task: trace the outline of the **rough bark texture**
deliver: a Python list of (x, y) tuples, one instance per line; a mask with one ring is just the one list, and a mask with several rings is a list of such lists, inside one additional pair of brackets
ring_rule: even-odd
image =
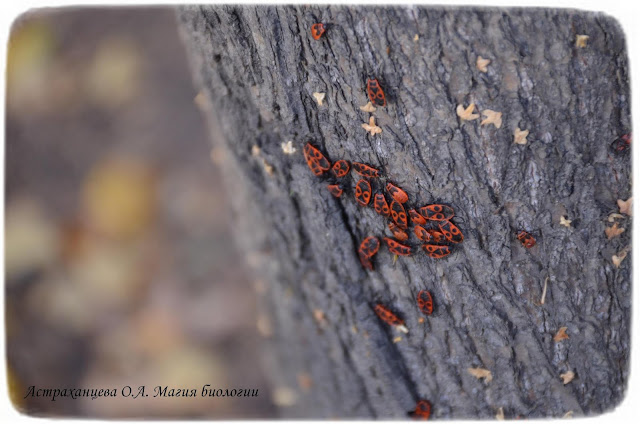
[[(600, 14), (562, 10), (528, 9), (457, 9), (414, 7), (206, 7), (182, 7), (179, 18), (199, 86), (210, 101), (207, 113), (215, 139), (221, 141), (227, 186), (237, 215), (236, 233), (266, 287), (264, 305), (270, 319), (270, 370), (275, 386), (297, 389), (296, 375), (307, 372), (313, 377), (311, 391), (300, 390), (294, 404), (282, 410), (288, 417), (405, 417), (420, 397), (432, 401), (434, 418), (493, 418), (501, 406), (507, 418), (596, 414), (615, 406), (623, 399), (629, 372), (630, 259), (615, 268), (610, 257), (630, 244), (630, 219), (617, 219), (627, 231), (609, 241), (605, 235), (608, 214), (619, 211), (615, 200), (630, 198), (630, 164), (628, 155), (614, 153), (608, 145), (619, 135), (630, 131), (628, 70), (623, 32), (614, 20)], [(416, 205), (443, 202), (453, 206), (466, 241), (450, 256), (436, 261), (420, 253), (394, 261), (384, 246), (375, 259), (375, 272), (362, 270), (355, 251), (364, 236), (384, 234), (385, 221), (370, 208), (359, 207), (350, 194), (334, 200), (321, 180), (313, 176), (303, 160), (302, 147), (307, 140), (317, 144), (333, 161), (340, 158), (372, 164), (409, 193)], [(372, 137), (360, 127), (370, 116), (358, 108), (366, 103), (365, 80), (375, 76), (382, 82), (389, 104), (373, 113), (383, 132)], [(503, 112), (503, 128), (458, 119), (457, 104)], [(410, 332), (394, 343), (399, 334), (379, 320), (371, 309), (377, 301), (386, 304), (404, 317)], [(436, 311), (421, 324), (415, 297), (420, 289), (432, 291)], [(527, 251), (514, 236), (521, 228), (536, 234), (539, 244)], [(469, 366), (490, 369), (493, 381), (478, 380), (467, 372)], [(318, 42), (309, 35), (314, 22), (331, 24)], [(513, 144), (514, 129), (530, 130), (527, 145)], [(491, 60), (487, 74), (475, 69), (478, 55)], [(554, 343), (553, 336), (564, 325), (570, 339)], [(284, 154), (280, 143), (292, 139), (296, 154)], [(576, 378), (565, 386), (559, 375), (573, 369)], [(577, 34), (589, 35), (586, 48), (575, 47)], [(325, 104), (319, 107), (311, 93), (326, 92)], [(571, 229), (558, 224), (562, 215), (572, 220)], [(539, 304), (547, 277), (548, 285), (544, 304)], [(323, 310), (324, 320), (314, 319), (314, 310)]]

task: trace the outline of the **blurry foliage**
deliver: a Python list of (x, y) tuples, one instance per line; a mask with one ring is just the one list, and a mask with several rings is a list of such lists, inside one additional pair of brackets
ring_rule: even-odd
[(59, 246), (59, 232), (56, 226), (46, 215), (41, 205), (33, 199), (22, 197), (14, 200), (7, 205), (6, 213), (5, 246), (5, 270), (8, 283), (15, 283), (21, 281), (20, 277), (34, 269), (38, 269), (54, 262), (58, 254)]
[[(230, 239), (227, 207), (208, 156), (208, 138), (193, 100), (191, 77), (177, 34), (172, 10), (148, 9), (141, 11), (104, 9), (54, 11), (38, 11), (21, 16), (10, 34), (7, 76), (7, 148), (8, 174), (5, 241), (8, 376), (12, 403), (23, 412), (47, 415), (86, 415), (94, 417), (271, 417), (274, 412), (258, 362), (255, 323), (255, 300)], [(120, 397), (106, 400), (23, 399), (25, 387), (32, 386), (98, 388), (146, 385), (150, 398), (134, 400)], [(153, 398), (153, 386), (201, 388), (204, 383), (217, 388), (260, 388), (259, 399)]]
[(140, 52), (138, 52), (132, 40), (120, 37), (103, 40), (98, 47), (94, 56), (89, 64), (84, 85), (88, 97), (97, 105), (112, 108), (118, 107), (136, 97), (140, 91), (140, 86), (142, 82), (140, 78), (141, 72)]
[(82, 196), (83, 207), (86, 214), (87, 224), (97, 232), (115, 238), (128, 238), (141, 235), (152, 223), (156, 208), (155, 177), (150, 168), (140, 161), (129, 158), (114, 158), (105, 160), (95, 165), (85, 181)]

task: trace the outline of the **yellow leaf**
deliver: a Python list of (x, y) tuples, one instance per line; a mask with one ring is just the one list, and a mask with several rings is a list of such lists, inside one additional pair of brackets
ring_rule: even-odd
[(483, 378), (484, 378), (486, 383), (488, 383), (492, 381), (492, 374), (489, 370), (481, 368), (468, 368), (467, 370), (470, 374), (478, 379)]
[(104, 161), (94, 166), (85, 181), (82, 198), (85, 213), (90, 227), (95, 230), (110, 237), (121, 238), (135, 237), (140, 235), (151, 225), (156, 206), (155, 179), (151, 170), (143, 163), (131, 159), (117, 158)]
[(566, 333), (567, 327), (560, 327), (553, 339), (553, 340), (557, 342), (567, 339), (569, 339), (569, 337)]

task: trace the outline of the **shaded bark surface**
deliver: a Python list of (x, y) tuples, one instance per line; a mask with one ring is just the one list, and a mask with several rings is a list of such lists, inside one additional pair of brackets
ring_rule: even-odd
[[(630, 156), (613, 153), (609, 145), (617, 136), (630, 131), (628, 72), (624, 36), (616, 21), (600, 14), (566, 10), (399, 7), (250, 7), (208, 6), (180, 8), (178, 14), (198, 85), (210, 103), (205, 110), (225, 166), (225, 182), (235, 209), (237, 237), (265, 287), (263, 306), (270, 322), (268, 363), (274, 386), (292, 388), (300, 393), (282, 413), (289, 417), (404, 417), (421, 397), (432, 401), (434, 418), (492, 418), (501, 406), (507, 418), (595, 414), (613, 407), (622, 401), (629, 373), (630, 259), (615, 268), (610, 257), (630, 244), (630, 218), (617, 220), (626, 231), (610, 241), (605, 235), (608, 214), (618, 211), (616, 200), (630, 197)], [(312, 175), (303, 159), (302, 147), (308, 140), (321, 148), (332, 161), (342, 158), (372, 164), (409, 193), (416, 205), (441, 202), (454, 206), (465, 240), (451, 256), (437, 261), (421, 253), (394, 261), (384, 246), (375, 259), (375, 272), (363, 271), (355, 254), (360, 240), (369, 235), (383, 236), (386, 222), (371, 209), (359, 207), (350, 194), (334, 200), (321, 180)], [(366, 102), (365, 81), (375, 75), (384, 86), (388, 104), (372, 113), (383, 132), (372, 137), (360, 127), (371, 115), (359, 110)], [(503, 128), (460, 120), (455, 111), (458, 103), (503, 112)], [(401, 314), (411, 332), (394, 343), (399, 334), (376, 318), (371, 306), (380, 301)], [(422, 289), (431, 290), (436, 305), (434, 314), (421, 323), (415, 295)], [(522, 228), (537, 236), (538, 244), (527, 251), (514, 236)], [(324, 37), (315, 42), (308, 31), (315, 21), (329, 24)], [(469, 366), (490, 369), (493, 381), (478, 380), (467, 372)], [(296, 388), (299, 373), (310, 373), (314, 384), (308, 392)], [(515, 128), (530, 130), (527, 145), (513, 144)], [(478, 55), (491, 60), (486, 75), (475, 68)], [(553, 336), (564, 325), (570, 339), (554, 343)], [(285, 155), (280, 143), (292, 139), (296, 154)], [(574, 46), (578, 33), (590, 36), (585, 49)], [(565, 386), (559, 375), (573, 369), (576, 378)], [(325, 105), (319, 106), (312, 96), (314, 92), (326, 92)], [(559, 224), (561, 215), (572, 220), (571, 229)], [(544, 304), (539, 304), (547, 277), (548, 285)], [(324, 319), (313, 318), (316, 310), (324, 311)]]

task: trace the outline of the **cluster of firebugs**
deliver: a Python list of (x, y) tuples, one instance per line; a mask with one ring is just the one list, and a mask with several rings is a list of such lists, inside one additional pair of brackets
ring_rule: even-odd
[[(413, 233), (422, 244), (422, 248), (429, 257), (442, 258), (450, 254), (453, 246), (462, 242), (464, 237), (460, 229), (453, 223), (454, 208), (443, 204), (430, 204), (420, 207), (407, 209), (409, 198), (404, 190), (390, 182), (386, 182), (385, 190), (380, 189), (384, 184), (379, 170), (369, 165), (340, 159), (332, 164), (319, 149), (307, 142), (303, 150), (306, 161), (313, 174), (319, 177), (329, 176), (332, 181), (327, 186), (330, 193), (337, 198), (341, 197), (346, 187), (340, 183), (352, 170), (360, 177), (354, 188), (355, 201), (364, 208), (372, 204), (376, 212), (389, 220), (388, 227), (394, 238), (386, 237), (381, 238), (391, 252), (397, 256), (410, 256), (414, 248), (405, 243), (409, 238), (407, 231), (409, 226), (413, 224)], [(362, 241), (358, 250), (358, 256), (363, 267), (368, 270), (373, 270), (372, 260), (380, 248), (380, 240), (374, 236), (369, 236)], [(374, 78), (367, 81), (367, 94), (372, 104), (382, 107), (386, 107), (386, 98), (378, 80)], [(406, 330), (403, 320), (382, 304), (376, 304), (374, 310), (379, 318), (389, 325)], [(426, 315), (432, 315), (434, 304), (430, 291), (423, 290), (418, 293), (417, 304), (420, 310)], [(417, 418), (428, 419), (431, 412), (431, 404), (426, 400), (420, 400), (410, 415)], [(520, 231), (517, 235), (518, 240), (527, 248), (533, 247), (536, 243), (535, 237), (524, 231)], [(311, 32), (313, 38), (319, 41), (326, 29), (323, 23), (312, 24)]]

